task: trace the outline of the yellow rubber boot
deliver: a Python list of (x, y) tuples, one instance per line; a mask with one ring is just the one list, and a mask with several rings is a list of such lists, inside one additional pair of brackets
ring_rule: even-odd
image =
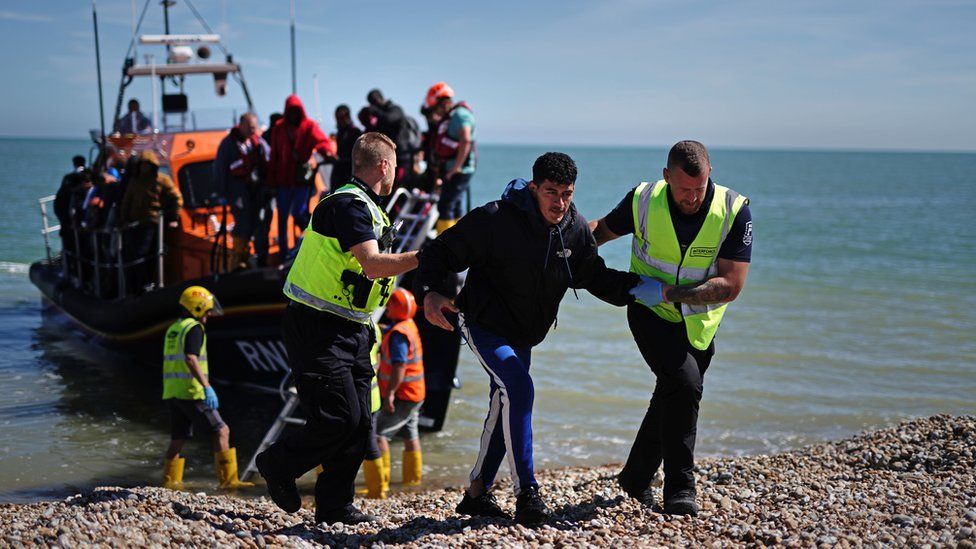
[(215, 453), (215, 465), (219, 481), (219, 487), (223, 489), (232, 489), (244, 487), (254, 486), (254, 483), (240, 481), (238, 475), (238, 467), (235, 447), (230, 449)]
[(391, 474), (391, 458), (389, 450), (385, 452), (381, 453), (381, 458), (383, 466), (384, 475), (388, 482), (389, 482)]
[(386, 499), (389, 487), (388, 482), (384, 482), (382, 458), (364, 461), (364, 473), (367, 489), (366, 497), (373, 499)]
[(175, 457), (177, 458), (168, 459), (164, 461), (163, 487), (174, 490), (178, 490), (183, 488), (183, 477), (185, 462), (184, 458)]
[(391, 482), (391, 461), (390, 452), (388, 451), (381, 453), (381, 457), (382, 469), (381, 471), (382, 475), (382, 482), (387, 486), (389, 486)]
[(454, 219), (440, 219), (436, 221), (435, 229), (437, 234), (441, 234), (448, 229), (454, 226), (458, 221)]
[(403, 481), (404, 486), (420, 486), (422, 478), (422, 454), (421, 450), (411, 451), (403, 451), (403, 461), (402, 465)]

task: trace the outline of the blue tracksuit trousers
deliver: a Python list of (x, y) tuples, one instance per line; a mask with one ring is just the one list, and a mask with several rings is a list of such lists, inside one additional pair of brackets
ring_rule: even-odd
[(512, 473), (515, 494), (528, 487), (537, 485), (534, 475), (531, 420), (534, 397), (534, 387), (529, 371), (531, 356), (531, 347), (513, 347), (507, 340), (465, 320), (462, 314), (459, 324), (468, 344), (490, 377), (490, 403), (481, 438), (479, 454), (470, 476), (471, 482), (480, 479), (487, 489), (492, 486), (502, 460), (507, 454), (509, 467)]

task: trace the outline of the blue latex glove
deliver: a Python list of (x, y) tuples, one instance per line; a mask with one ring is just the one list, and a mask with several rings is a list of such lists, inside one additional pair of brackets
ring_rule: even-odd
[(663, 301), (663, 283), (653, 278), (641, 275), (639, 283), (628, 291), (629, 293), (642, 303), (650, 307), (657, 305)]
[(219, 404), (218, 399), (216, 393), (212, 387), (210, 386), (204, 388), (205, 398), (204, 400), (207, 407), (214, 410), (218, 408)]

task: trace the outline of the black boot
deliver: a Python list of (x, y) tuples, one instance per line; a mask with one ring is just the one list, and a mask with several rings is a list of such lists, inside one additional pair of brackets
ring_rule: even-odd
[(369, 522), (375, 522), (379, 520), (378, 517), (364, 513), (350, 503), (340, 509), (322, 511), (316, 507), (315, 518), (316, 525), (323, 523), (330, 524), (339, 523), (351, 525)]
[(650, 509), (654, 507), (655, 503), (654, 493), (650, 486), (640, 487), (627, 483), (618, 475), (617, 480), (618, 486), (629, 496), (639, 501), (644, 506)]
[(256, 458), (255, 463), (259, 472), (266, 482), (269, 495), (274, 503), (283, 510), (289, 513), (294, 513), (301, 509), (301, 498), (297, 490), (295, 479), (291, 478), (285, 478), (274, 475), (273, 470), (269, 462), (271, 458), (266, 451), (259, 454)]
[(516, 506), (515, 521), (520, 524), (527, 526), (537, 526), (543, 524), (550, 518), (550, 513), (546, 505), (543, 501), (536, 486), (532, 486), (523, 489), (516, 499)]
[(696, 490), (692, 488), (681, 490), (665, 498), (663, 509), (665, 514), (678, 515), (690, 515), (695, 516), (699, 513), (699, 508), (696, 502)]
[(458, 514), (481, 517), (510, 518), (510, 515), (500, 508), (493, 494), (487, 491), (477, 497), (472, 497), (466, 490), (462, 499), (455, 509)]

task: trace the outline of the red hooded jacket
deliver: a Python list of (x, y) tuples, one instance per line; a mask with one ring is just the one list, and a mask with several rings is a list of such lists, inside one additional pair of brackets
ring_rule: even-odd
[[(271, 151), (268, 174), (268, 182), (269, 186), (289, 187), (299, 185), (295, 177), (296, 168), (308, 162), (314, 150), (325, 156), (335, 156), (335, 143), (318, 126), (315, 121), (307, 117), (301, 100), (295, 95), (291, 95), (286, 99), (284, 115), (272, 128), (270, 145)], [(297, 127), (288, 124), (289, 111), (297, 111), (300, 115), (300, 122)]]

